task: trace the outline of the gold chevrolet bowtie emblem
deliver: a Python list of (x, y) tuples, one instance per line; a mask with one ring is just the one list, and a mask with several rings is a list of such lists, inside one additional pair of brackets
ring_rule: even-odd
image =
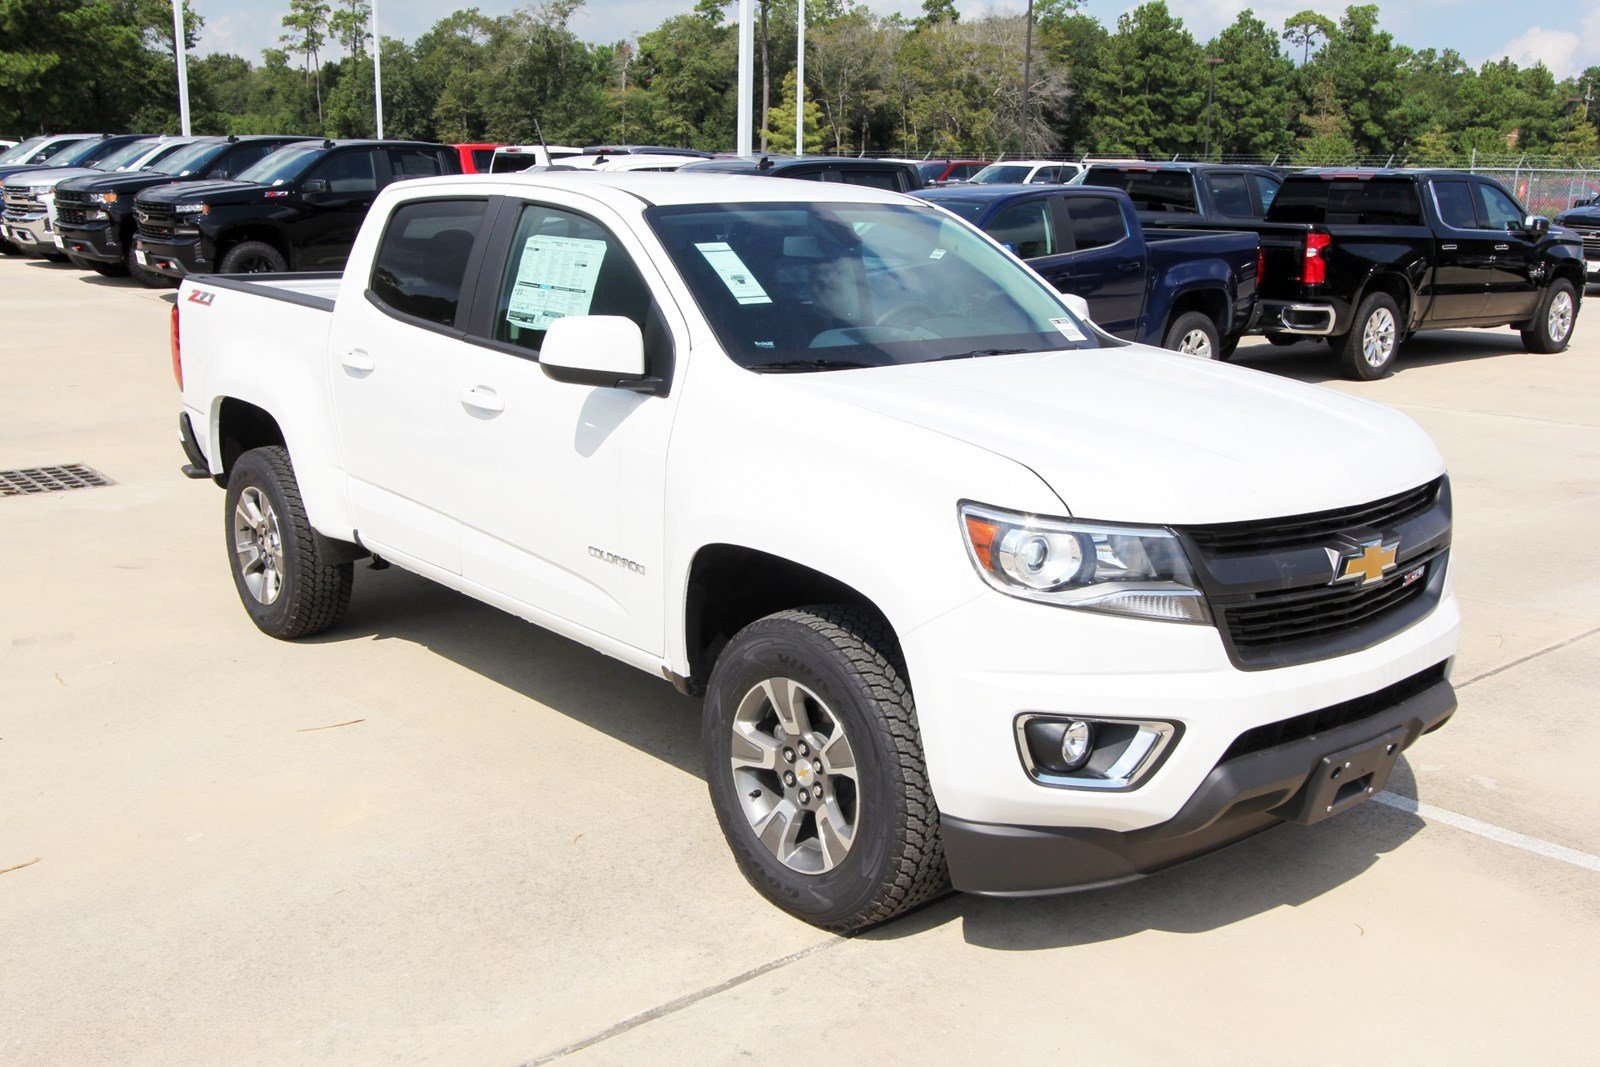
[(1397, 566), (1399, 541), (1387, 543), (1374, 542), (1363, 545), (1353, 554), (1345, 554), (1333, 549), (1327, 550), (1335, 572), (1333, 584), (1354, 581), (1364, 584), (1370, 584), (1378, 581)]

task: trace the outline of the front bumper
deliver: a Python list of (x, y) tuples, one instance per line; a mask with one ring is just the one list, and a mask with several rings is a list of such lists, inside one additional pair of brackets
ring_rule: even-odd
[[(1164, 823), (1127, 833), (1098, 829), (990, 825), (947, 816), (942, 818), (942, 838), (955, 889), (979, 894), (1021, 896), (1094, 888), (1126, 882), (1232, 844), (1287, 820), (1310, 822), (1337, 813), (1382, 789), (1394, 760), (1419, 737), (1444, 724), (1456, 710), (1455, 694), (1441, 666), (1394, 687), (1394, 699), (1364, 718), (1299, 739), (1227, 759), (1213, 768), (1177, 815)], [(1338, 778), (1352, 763), (1342, 757), (1351, 751), (1370, 753), (1371, 762), (1357, 766), (1342, 784)]]
[(124, 251), (115, 226), (106, 222), (93, 222), (75, 226), (60, 226), (58, 233), (62, 243), (62, 250), (84, 259), (110, 263), (121, 263), (124, 258)]
[(39, 253), (55, 253), (58, 248), (46, 211), (24, 213), (8, 209), (0, 219), (0, 229), (5, 237), (24, 251)]
[(135, 236), (134, 241), (135, 260), (145, 268), (159, 274), (174, 278), (181, 279), (192, 273), (214, 273), (214, 269), (204, 259), (205, 254), (200, 237), (166, 241), (155, 241), (143, 236)]

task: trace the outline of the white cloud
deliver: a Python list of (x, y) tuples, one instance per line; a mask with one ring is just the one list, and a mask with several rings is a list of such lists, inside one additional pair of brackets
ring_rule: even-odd
[(1532, 27), (1509, 43), (1504, 54), (1520, 65), (1527, 66), (1542, 63), (1559, 78), (1564, 78), (1577, 72), (1581, 67), (1577, 55), (1582, 42), (1575, 32)]

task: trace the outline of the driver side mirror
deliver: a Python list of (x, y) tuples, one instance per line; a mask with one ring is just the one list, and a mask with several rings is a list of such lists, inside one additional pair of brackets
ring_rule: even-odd
[(311, 179), (304, 182), (301, 189), (302, 198), (309, 202), (314, 202), (315, 198), (327, 196), (330, 187), (325, 179)]
[(551, 323), (539, 351), (539, 364), (548, 377), (559, 382), (655, 393), (662, 384), (661, 380), (647, 377), (643, 335), (639, 325), (624, 316), (586, 315), (562, 317)]
[(1065, 293), (1062, 296), (1063, 301), (1069, 310), (1077, 317), (1087, 323), (1093, 322), (1089, 304), (1085, 298), (1077, 294)]
[(1528, 215), (1524, 222), (1524, 229), (1529, 233), (1535, 235), (1543, 235), (1549, 233), (1552, 224), (1548, 218), (1537, 215)]

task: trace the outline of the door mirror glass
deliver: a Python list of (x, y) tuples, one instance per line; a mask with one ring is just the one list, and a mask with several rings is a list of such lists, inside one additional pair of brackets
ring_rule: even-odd
[(325, 194), (329, 191), (328, 181), (321, 179), (310, 179), (305, 182), (302, 187), (303, 196), (308, 198)]
[(622, 382), (643, 379), (646, 373), (643, 333), (637, 323), (627, 317), (611, 315), (564, 316), (550, 322), (539, 350), (539, 362), (545, 373), (554, 380), (569, 383), (613, 387)]

